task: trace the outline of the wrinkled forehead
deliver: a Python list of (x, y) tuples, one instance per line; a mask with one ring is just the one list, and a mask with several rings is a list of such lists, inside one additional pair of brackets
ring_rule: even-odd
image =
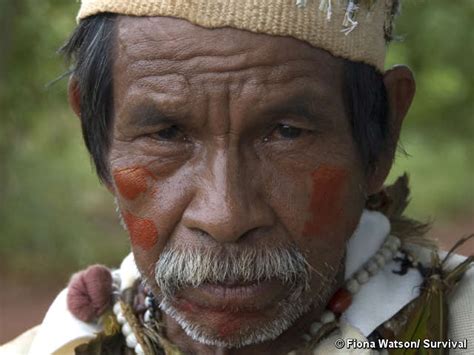
[(185, 20), (167, 17), (142, 17), (120, 16), (117, 25), (117, 45), (116, 67), (119, 72), (124, 71), (132, 76), (143, 75), (143, 71), (159, 70), (161, 74), (169, 74), (189, 72), (196, 74), (209, 72), (218, 73), (230, 73), (260, 68), (268, 74), (267, 80), (287, 80), (288, 78), (310, 76), (333, 86), (340, 81), (343, 61), (320, 49), (312, 47), (305, 42), (293, 38), (254, 33), (243, 30), (228, 28), (209, 29), (194, 25)]

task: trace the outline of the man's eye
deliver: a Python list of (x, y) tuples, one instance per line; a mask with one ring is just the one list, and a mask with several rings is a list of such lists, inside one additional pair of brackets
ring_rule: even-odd
[(167, 141), (174, 140), (186, 140), (185, 136), (182, 132), (177, 126), (174, 125), (161, 130), (160, 130), (150, 136), (154, 139), (161, 140), (169, 140)]
[(285, 124), (279, 124), (275, 129), (274, 134), (276, 134), (281, 137), (287, 139), (295, 139), (299, 137), (300, 137), (303, 132), (304, 131), (300, 128), (295, 127)]

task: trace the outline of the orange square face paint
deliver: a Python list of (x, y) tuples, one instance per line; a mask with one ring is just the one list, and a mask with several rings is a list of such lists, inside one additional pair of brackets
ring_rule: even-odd
[(344, 190), (347, 184), (348, 172), (340, 168), (328, 166), (321, 166), (312, 173), (312, 195), (310, 205), (310, 220), (305, 223), (303, 231), (303, 236), (313, 236), (322, 235), (334, 225), (340, 222), (342, 217), (343, 203), (343, 196)]
[(122, 197), (128, 200), (134, 200), (141, 194), (148, 190), (148, 181), (149, 177), (154, 178), (153, 174), (143, 167), (133, 167), (115, 171), (113, 174), (116, 185), (118, 190)]
[(158, 231), (154, 222), (148, 219), (140, 218), (134, 215), (129, 212), (125, 212), (123, 216), (126, 225), (129, 233), (132, 245), (137, 246), (147, 251), (154, 247), (156, 245), (158, 238)]

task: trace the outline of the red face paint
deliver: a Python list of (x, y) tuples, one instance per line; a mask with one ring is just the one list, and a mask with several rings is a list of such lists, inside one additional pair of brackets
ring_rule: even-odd
[(141, 218), (135, 216), (129, 212), (125, 212), (123, 216), (125, 222), (130, 235), (131, 241), (134, 246), (138, 246), (145, 250), (150, 250), (157, 242), (158, 236), (158, 232), (156, 226), (152, 220)]
[(136, 199), (140, 194), (146, 192), (148, 188), (148, 181), (147, 181), (149, 177), (153, 178), (153, 174), (149, 172), (146, 168), (142, 167), (136, 167), (132, 168), (128, 168), (120, 170), (114, 172), (114, 179), (119, 192), (125, 199), (132, 200)]
[(313, 188), (312, 196), (310, 206), (311, 219), (304, 224), (303, 236), (313, 236), (320, 235), (333, 225), (339, 223), (342, 217), (341, 214), (343, 208), (342, 203), (342, 197), (343, 191), (346, 185), (348, 173), (344, 170), (339, 168), (328, 166), (321, 166), (313, 172), (312, 176)]

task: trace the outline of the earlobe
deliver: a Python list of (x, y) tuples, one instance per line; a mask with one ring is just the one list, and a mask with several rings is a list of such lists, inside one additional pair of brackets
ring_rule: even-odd
[(68, 86), (68, 101), (71, 108), (76, 115), (76, 116), (80, 118), (81, 116), (81, 98), (79, 84), (75, 76), (71, 75), (69, 79)]
[(400, 135), (401, 127), (410, 107), (414, 97), (416, 89), (415, 80), (411, 71), (407, 66), (398, 65), (389, 70), (385, 73), (383, 78), (386, 91), (389, 108), (388, 120), (389, 134), (386, 151), (381, 154), (375, 167), (368, 179), (368, 195), (378, 192), (383, 185), (390, 171), (392, 165)]

